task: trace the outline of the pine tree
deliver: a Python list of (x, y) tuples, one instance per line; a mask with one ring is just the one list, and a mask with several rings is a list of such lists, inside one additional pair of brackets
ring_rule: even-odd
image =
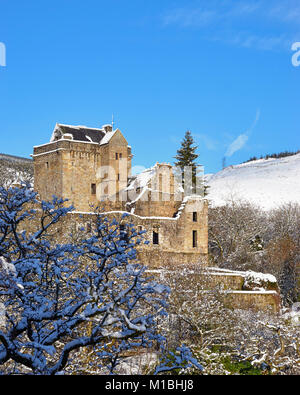
[(191, 133), (189, 130), (187, 130), (184, 138), (181, 144), (181, 149), (177, 150), (177, 154), (174, 158), (178, 161), (174, 165), (178, 167), (183, 171), (185, 166), (189, 166), (194, 168), (197, 166), (196, 162), (195, 162), (198, 157), (199, 156), (195, 153), (198, 147), (194, 145), (195, 143)]
[[(177, 150), (177, 154), (174, 158), (176, 159), (175, 166), (180, 170), (182, 178), (182, 186), (184, 187), (188, 180), (184, 180), (185, 171), (185, 167), (189, 167), (192, 175), (191, 180), (192, 181), (191, 192), (193, 193), (197, 192), (196, 189), (197, 183), (199, 186), (199, 177), (197, 181), (198, 172), (200, 168), (196, 161), (199, 156), (196, 152), (198, 146), (196, 146), (191, 131), (187, 130), (184, 138), (181, 144), (181, 148)], [(204, 195), (206, 195), (207, 186), (204, 186)]]

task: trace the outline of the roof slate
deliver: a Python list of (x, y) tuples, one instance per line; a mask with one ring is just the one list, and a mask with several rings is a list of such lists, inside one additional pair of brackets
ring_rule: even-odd
[(91, 128), (84, 126), (76, 126), (57, 124), (55, 130), (55, 131), (59, 131), (63, 134), (70, 134), (73, 136), (73, 140), (80, 141), (89, 142), (100, 143), (105, 135), (105, 132), (101, 129)]
[(78, 141), (82, 141), (90, 143), (95, 143), (100, 144), (102, 140), (106, 133), (103, 129), (90, 128), (86, 126), (80, 126), (64, 125), (58, 123), (56, 125), (51, 138), (51, 142), (61, 139), (63, 134), (70, 134), (73, 138), (73, 140)]

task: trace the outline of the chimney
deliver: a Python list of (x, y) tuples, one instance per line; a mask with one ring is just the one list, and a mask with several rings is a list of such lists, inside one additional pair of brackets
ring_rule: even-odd
[(112, 132), (112, 125), (110, 124), (105, 124), (107, 125), (103, 125), (102, 129), (106, 132), (104, 133)]

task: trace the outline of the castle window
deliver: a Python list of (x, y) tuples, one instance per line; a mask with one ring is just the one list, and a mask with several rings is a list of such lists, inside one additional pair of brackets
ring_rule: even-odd
[(46, 162), (45, 164), (47, 169), (49, 169), (49, 162)]
[(153, 231), (153, 244), (158, 245), (159, 243), (159, 233), (155, 231)]
[(193, 212), (193, 222), (197, 222), (197, 212)]
[(159, 174), (159, 191), (162, 191), (163, 183), (163, 175), (161, 174)]
[(92, 183), (91, 186), (91, 193), (92, 195), (96, 195), (96, 184)]
[(193, 248), (197, 248), (197, 231), (193, 231)]
[(119, 158), (119, 154), (117, 153), (115, 153), (116, 160), (120, 159)]
[(121, 224), (120, 227), (120, 240), (125, 241), (127, 244), (129, 241), (129, 239), (128, 234), (126, 230), (126, 228), (124, 224)]
[(119, 153), (119, 158), (122, 159), (122, 153)]

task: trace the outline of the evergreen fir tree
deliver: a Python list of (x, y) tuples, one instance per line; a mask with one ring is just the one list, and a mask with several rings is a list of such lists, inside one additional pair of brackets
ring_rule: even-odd
[(181, 149), (177, 150), (177, 154), (175, 157), (176, 160), (175, 165), (181, 169), (183, 171), (185, 166), (190, 166), (194, 168), (197, 166), (196, 162), (195, 162), (198, 157), (199, 156), (195, 153), (198, 147), (194, 145), (195, 143), (191, 133), (189, 130), (187, 130), (184, 138), (181, 144)]
[[(187, 130), (184, 138), (181, 144), (181, 148), (177, 150), (177, 154), (174, 158), (176, 159), (175, 166), (180, 170), (182, 177), (182, 186), (185, 187), (185, 182), (184, 175), (185, 167), (190, 167), (192, 175), (191, 179), (192, 183), (191, 188), (191, 194), (196, 192), (196, 186), (200, 182), (196, 183), (199, 170), (199, 166), (196, 161), (199, 156), (196, 152), (197, 148), (198, 148), (195, 144), (191, 131)], [(206, 195), (207, 186), (204, 186), (204, 195)]]

